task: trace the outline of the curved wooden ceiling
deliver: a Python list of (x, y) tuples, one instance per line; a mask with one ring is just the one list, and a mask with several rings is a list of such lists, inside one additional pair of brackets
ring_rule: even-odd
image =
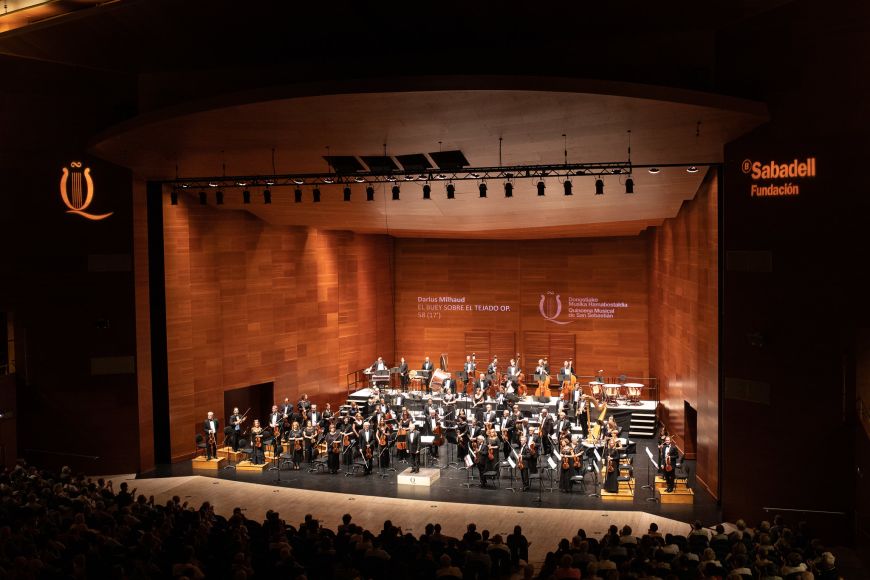
[[(131, 168), (139, 179), (173, 178), (177, 162), (181, 176), (221, 175), (225, 163), (227, 176), (272, 173), (271, 150), (275, 148), (278, 173), (326, 172), (325, 154), (381, 155), (385, 142), (390, 155), (461, 149), (473, 167), (499, 165), (499, 137), (503, 138), (502, 163), (506, 165), (562, 162), (567, 134), (568, 162), (625, 161), (630, 129), (633, 164), (721, 163), (723, 145), (766, 120), (759, 107), (725, 107), (632, 96), (522, 90), (454, 90), (342, 94), (282, 99), (214, 109), (163, 120), (139, 123), (102, 140), (93, 147), (94, 154)], [(343, 202), (340, 187), (322, 187), (322, 202), (312, 203), (310, 188), (306, 188), (303, 203), (294, 203), (292, 188), (273, 189), (273, 204), (266, 206), (255, 190), (252, 205), (242, 205), (241, 191), (226, 190), (223, 211), (245, 210), (270, 223), (419, 237), (506, 238), (633, 235), (676, 214), (683, 201), (694, 197), (705, 171), (689, 174), (682, 168), (664, 168), (657, 175), (635, 170), (635, 195), (626, 195), (620, 176), (605, 177), (605, 195), (593, 195), (594, 177), (573, 177), (574, 195), (567, 198), (558, 179), (546, 179), (546, 196), (538, 197), (534, 180), (516, 180), (513, 199), (505, 199), (501, 182), (488, 182), (488, 198), (480, 199), (476, 182), (456, 182), (456, 198), (447, 201), (443, 182), (432, 182), (432, 200), (422, 200), (422, 182), (401, 183), (400, 201), (392, 201), (388, 186), (378, 185), (375, 202), (365, 202), (364, 185), (354, 185), (351, 203)]]

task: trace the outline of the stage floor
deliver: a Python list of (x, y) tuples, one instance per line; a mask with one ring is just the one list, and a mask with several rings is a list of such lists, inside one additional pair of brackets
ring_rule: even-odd
[[(325, 472), (308, 473), (306, 464), (301, 471), (289, 471), (237, 472), (231, 469), (223, 469), (216, 472), (196, 473), (217, 483), (223, 480), (244, 482), (279, 488), (324, 491), (343, 494), (376, 497), (447, 502), (477, 505), (496, 505), (526, 508), (538, 507), (576, 510), (639, 511), (686, 521), (700, 519), (707, 526), (721, 521), (720, 509), (715, 501), (703, 488), (694, 485), (694, 466), (689, 462), (690, 486), (695, 489), (694, 505), (665, 505), (645, 500), (653, 495), (641, 487), (655, 478), (643, 448), (654, 444), (642, 439), (637, 445), (634, 500), (611, 502), (587, 495), (595, 491), (592, 474), (588, 474), (585, 494), (578, 488), (571, 494), (558, 492), (558, 480), (554, 491), (543, 491), (539, 504), (537, 489), (513, 492), (508, 489), (512, 484), (508, 477), (501, 478), (499, 488), (466, 487), (461, 484), (478, 481), (468, 479), (467, 471), (451, 467), (442, 469), (440, 478), (430, 487), (397, 485), (397, 472), (388, 472), (387, 477), (380, 477), (376, 468), (371, 476), (359, 474), (347, 478), (341, 470), (336, 476)], [(193, 473), (190, 461), (159, 468), (138, 477), (151, 478), (187, 476)], [(395, 465), (399, 473), (408, 466), (400, 462)], [(520, 485), (518, 480), (512, 483), (519, 489)], [(442, 458), (447, 456), (442, 448)]]

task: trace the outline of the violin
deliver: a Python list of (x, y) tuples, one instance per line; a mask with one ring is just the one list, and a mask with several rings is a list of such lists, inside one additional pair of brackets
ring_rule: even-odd
[(492, 461), (494, 460), (494, 447), (489, 445), (488, 446), (488, 453), (487, 455), (489, 460)]
[(569, 468), (569, 459), (567, 454), (563, 454), (562, 457), (562, 464), (561, 466), (563, 470), (568, 470)]
[(332, 452), (336, 454), (340, 453), (341, 442), (339, 439), (335, 439), (332, 443)]
[(302, 441), (301, 437), (296, 437), (295, 440), (295, 450), (297, 451), (301, 451), (302, 449)]
[(524, 470), (525, 466), (523, 462), (523, 457), (522, 450), (519, 454), (518, 459), (517, 466), (520, 470)]
[(574, 460), (573, 465), (576, 469), (580, 469), (581, 467), (581, 460), (580, 455), (575, 453), (573, 456)]
[(385, 447), (387, 444), (387, 440), (386, 433), (385, 431), (381, 431), (378, 438), (378, 442), (381, 447)]
[(261, 431), (255, 432), (255, 447), (258, 448), (262, 448), (263, 444), (262, 439), (263, 441), (262, 429), (259, 430)]

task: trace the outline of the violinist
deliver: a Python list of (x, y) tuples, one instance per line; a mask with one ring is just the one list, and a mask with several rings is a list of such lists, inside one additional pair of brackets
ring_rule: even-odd
[(493, 427), (490, 427), (486, 439), (487, 454), (486, 471), (498, 471), (499, 458), (499, 450), (501, 446), (501, 440)]
[(464, 464), (465, 457), (468, 453), (468, 434), (469, 426), (464, 411), (460, 411), (455, 428), (457, 443), (457, 458), (459, 464)]
[[(429, 415), (424, 422), (423, 430), (423, 434), (436, 437), (436, 442), (439, 436), (443, 437), (443, 431), (437, 412), (432, 408)], [(439, 445), (434, 444), (429, 446), (429, 452), (430, 456), (433, 460), (437, 459), (439, 452)]]
[(515, 425), (509, 410), (505, 409), (502, 416), (499, 420), (499, 433), (502, 440), (502, 450), (505, 457), (509, 456), (512, 450), (511, 444)]
[(250, 461), (255, 465), (261, 465), (265, 463), (265, 459), (263, 443), (264, 437), (264, 431), (260, 424), (259, 420), (255, 419), (252, 427), (251, 428), (251, 442), (253, 450)]
[(408, 455), (408, 446), (407, 442), (408, 436), (409, 426), (412, 421), (408, 409), (403, 407), (401, 416), (398, 421), (396, 445), (398, 459), (402, 461), (407, 461)]
[(341, 431), (342, 437), (342, 451), (344, 455), (344, 461), (345, 465), (350, 465), (353, 460), (353, 450), (357, 441), (356, 432), (354, 429), (354, 424), (350, 416), (344, 415), (338, 429)]
[(290, 420), (295, 413), (294, 405), (290, 401), (286, 396), (280, 408), (280, 411), (284, 419)]
[(308, 419), (305, 424), (302, 430), (302, 434), (304, 446), (304, 458), (307, 463), (312, 463), (317, 453), (315, 445), (315, 440), (317, 436), (317, 432), (311, 419)]
[(325, 427), (327, 422), (329, 422), (334, 418), (334, 414), (331, 408), (331, 404), (327, 402), (324, 409), (322, 413), (322, 421), (323, 421), (322, 425)]
[(307, 394), (303, 393), (300, 399), (297, 404), (298, 409), (300, 416), (303, 412), (307, 415), (310, 411), (311, 403), (309, 399)]
[(537, 469), (538, 449), (534, 442), (530, 442), (525, 435), (521, 435), (519, 440), (520, 446), (520, 450), (518, 454), (521, 461), (518, 464), (522, 481), (522, 488), (524, 492), (529, 489), (529, 475), (537, 473)]
[(676, 468), (679, 458), (679, 452), (677, 448), (673, 443), (670, 436), (666, 436), (661, 451), (661, 465), (667, 484), (666, 492), (674, 492), (676, 473)]
[(204, 436), (206, 444), (207, 461), (217, 457), (217, 434), (219, 426), (219, 422), (212, 411), (207, 412), (207, 418), (203, 423)]
[(542, 408), (540, 415), (540, 435), (544, 453), (549, 455), (552, 451), (553, 443), (551, 436), (554, 431), (554, 424), (552, 416), (550, 416), (547, 408)]
[(303, 433), (297, 421), (293, 421), (289, 431), (287, 434), (287, 439), (289, 450), (292, 454), (292, 470), (299, 470), (303, 459)]
[(376, 439), (379, 461), (379, 466), (382, 468), (388, 468), (390, 465), (390, 454), (389, 450), (390, 440), (390, 427), (382, 420), (381, 424), (379, 424), (376, 433)]
[(319, 412), (316, 404), (312, 402), (310, 414), (308, 418), (311, 422), (311, 425), (315, 428), (319, 427), (323, 427), (323, 416), (321, 412)]
[(489, 467), (490, 463), (486, 437), (481, 433), (473, 443), (473, 451), (475, 458), (475, 464), (478, 469), (480, 482), (480, 486), (484, 488), (488, 487), (485, 473), (489, 472)]
[(364, 421), (362, 430), (358, 432), (359, 438), (359, 450), (363, 459), (365, 470), (365, 475), (370, 475), (372, 471), (373, 462), (372, 460), (375, 452), (376, 442), (376, 434), (372, 428), (370, 422)]
[(492, 404), (486, 404), (484, 413), (483, 414), (483, 422), (485, 427), (487, 428), (495, 423), (496, 419), (496, 412), (492, 408)]
[(240, 414), (238, 407), (233, 407), (233, 413), (230, 415), (229, 422), (232, 427), (231, 441), (231, 445), (234, 452), (238, 452), (239, 446), (239, 441), (241, 434), (241, 426), (246, 418)]
[(268, 428), (271, 430), (273, 438), (273, 454), (277, 456), (281, 454), (283, 451), (281, 444), (282, 436), (282, 431), (283, 415), (281, 414), (277, 405), (273, 405), (268, 420)]
[(571, 427), (571, 423), (567, 416), (566, 411), (560, 411), (558, 415), (558, 420), (556, 423), (555, 430), (559, 435), (561, 437), (566, 433), (570, 434)]
[(607, 443), (604, 454), (604, 462), (605, 478), (604, 489), (610, 493), (618, 493), (619, 461), (619, 451), (616, 445), (619, 440), (611, 438)]
[(338, 432), (334, 423), (329, 423), (329, 430), (325, 438), (327, 445), (327, 462), (330, 474), (337, 474), (339, 467), (339, 460), (342, 450), (342, 435)]
[(413, 421), (409, 423), (407, 439), (407, 450), (411, 460), (411, 473), (418, 473), (420, 469), (420, 434), (416, 429), (415, 423)]
[(364, 426), (365, 421), (363, 417), (362, 413), (358, 412), (353, 419), (353, 428), (354, 434), (357, 440), (359, 439), (360, 433)]
[(569, 439), (563, 439), (561, 442), (561, 448), (560, 452), (562, 457), (561, 459), (560, 478), (560, 492), (570, 492), (571, 486), (571, 477), (575, 474), (574, 461), (573, 461), (575, 454)]

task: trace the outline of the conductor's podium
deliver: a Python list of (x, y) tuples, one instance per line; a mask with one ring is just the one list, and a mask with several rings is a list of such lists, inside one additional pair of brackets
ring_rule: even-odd
[(436, 468), (420, 468), (419, 473), (412, 473), (410, 466), (397, 476), (397, 484), (402, 485), (429, 487), (440, 478), (440, 470)]

